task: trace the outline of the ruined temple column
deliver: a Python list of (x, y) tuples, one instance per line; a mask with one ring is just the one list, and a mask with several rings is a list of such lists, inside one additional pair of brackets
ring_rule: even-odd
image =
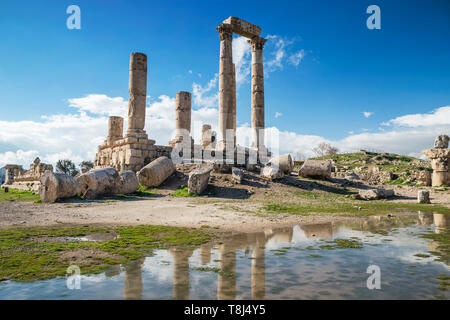
[(233, 62), (233, 76), (232, 80), (233, 92), (233, 111), (232, 116), (233, 122), (233, 126), (234, 134), (233, 132), (234, 141), (234, 145), (236, 145), (236, 99), (237, 101), (236, 92), (236, 74), (235, 65)]
[(433, 170), (432, 179), (432, 186), (450, 185), (450, 150), (448, 147), (449, 137), (445, 135), (441, 135), (436, 138), (435, 144), (435, 148), (422, 151), (431, 161), (431, 166)]
[(128, 105), (129, 109), (128, 118), (128, 124), (127, 137), (133, 137), (147, 139), (148, 137), (144, 130), (145, 124), (146, 102), (147, 80), (147, 56), (142, 53), (132, 53), (130, 57), (129, 87), (129, 92), (130, 96)]
[(232, 142), (227, 140), (226, 133), (226, 129), (233, 129), (233, 101), (234, 97), (233, 88), (233, 78), (232, 43), (232, 27), (226, 24), (222, 24), (217, 27), (220, 38), (220, 59), (219, 82), (219, 135), (218, 148), (224, 149), (227, 144)]
[[(169, 145), (173, 147), (176, 144), (183, 141), (185, 139), (192, 140), (190, 136), (191, 124), (191, 94), (192, 93), (188, 92), (181, 91), (176, 94), (176, 128), (175, 135), (174, 139), (169, 142)], [(191, 142), (190, 140), (186, 142)]]
[(253, 136), (252, 147), (259, 149), (265, 149), (264, 144), (264, 130), (265, 126), (264, 113), (264, 83), (263, 60), (263, 46), (267, 40), (258, 36), (256, 36), (247, 42), (252, 46), (252, 79), (251, 83), (252, 87), (251, 98), (252, 126)]
[(122, 117), (114, 116), (110, 116), (108, 120), (108, 133), (106, 141), (106, 143), (110, 145), (111, 144), (115, 141), (123, 138), (123, 119)]

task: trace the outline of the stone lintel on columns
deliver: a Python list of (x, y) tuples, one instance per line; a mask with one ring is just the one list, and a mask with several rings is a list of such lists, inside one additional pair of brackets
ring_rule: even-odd
[(237, 17), (234, 17), (230, 16), (230, 17), (223, 21), (223, 24), (231, 27), (233, 33), (249, 38), (251, 38), (255, 36), (259, 36), (261, 32), (261, 28), (260, 27), (243, 20)]

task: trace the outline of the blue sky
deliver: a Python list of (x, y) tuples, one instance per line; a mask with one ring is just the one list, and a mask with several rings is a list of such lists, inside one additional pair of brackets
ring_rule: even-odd
[[(149, 63), (148, 87), (149, 103), (161, 101), (160, 96), (174, 97), (177, 91), (193, 91), (193, 87), (206, 88), (219, 69), (219, 38), (215, 27), (229, 16), (236, 16), (260, 26), (264, 37), (270, 38), (265, 48), (264, 58), (266, 63), (273, 61), (272, 67), (266, 66), (265, 95), (266, 101), (266, 126), (289, 132), (338, 142), (360, 133), (379, 134), (381, 124), (397, 118), (415, 114), (426, 116), (442, 107), (450, 105), (450, 2), (445, 0), (427, 1), (382, 1), (378, 0), (314, 1), (121, 1), (111, 0), (56, 1), (3, 1), (0, 5), (0, 115), (6, 127), (17, 125), (39, 126), (46, 121), (42, 116), (77, 115), (83, 107), (68, 100), (94, 95), (128, 99), (128, 73), (129, 53), (136, 51), (147, 53)], [(243, 78), (238, 87), (237, 114), (238, 126), (250, 122), (250, 75), (244, 72), (249, 55), (243, 57)], [(0, 156), (7, 152), (28, 151), (60, 153), (65, 150), (41, 150), (23, 137), (0, 135)], [(381, 8), (381, 30), (369, 30), (366, 26), (366, 8), (373, 3)], [(66, 8), (73, 3), (81, 8), (81, 30), (66, 29)], [(201, 101), (217, 93), (217, 81), (193, 106), (194, 110), (218, 106)], [(73, 156), (82, 158), (91, 157), (94, 151), (89, 149)], [(93, 108), (85, 107), (90, 118), (107, 114), (92, 112)], [(289, 57), (300, 53), (302, 58), (296, 66)], [(440, 125), (447, 134), (450, 123), (440, 121)], [(420, 153), (418, 147), (398, 153)], [(276, 54), (281, 52), (284, 58), (276, 62)], [(147, 123), (147, 131), (152, 138), (151, 124)], [(371, 112), (368, 118), (363, 112)]]

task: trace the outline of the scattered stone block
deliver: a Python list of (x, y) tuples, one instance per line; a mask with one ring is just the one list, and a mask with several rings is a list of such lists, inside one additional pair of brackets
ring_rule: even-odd
[(175, 166), (170, 158), (162, 156), (148, 164), (139, 171), (138, 170), (137, 176), (140, 184), (149, 187), (156, 187), (163, 183), (168, 177), (174, 173), (176, 169)]
[(137, 176), (133, 171), (129, 170), (130, 171), (119, 172), (120, 177), (120, 181), (118, 185), (116, 190), (116, 194), (127, 194), (134, 193), (139, 187), (139, 182)]
[(418, 203), (430, 204), (430, 192), (427, 190), (419, 190), (417, 199)]
[(261, 175), (266, 178), (270, 180), (273, 180), (282, 178), (284, 175), (283, 171), (277, 167), (265, 166), (264, 166), (261, 171)]
[(188, 186), (188, 192), (196, 194), (200, 194), (204, 191), (205, 191), (208, 185), (209, 180), (212, 169), (210, 168), (198, 168), (196, 169), (195, 169), (189, 173)]
[(308, 177), (328, 179), (331, 177), (331, 173), (332, 163), (330, 160), (311, 160), (307, 159), (304, 163), (299, 172), (299, 175), (304, 177)]
[(359, 192), (359, 196), (361, 199), (368, 200), (385, 199), (394, 196), (394, 190), (388, 189), (369, 189), (365, 190), (360, 190)]
[(416, 177), (417, 183), (423, 186), (431, 186), (431, 182), (432, 178), (431, 177), (431, 172), (426, 170), (423, 170), (418, 172)]
[(69, 175), (64, 174), (60, 173), (54, 173), (49, 170), (45, 171), (40, 180), (39, 193), (40, 198), (42, 202), (46, 203), (50, 203), (62, 198), (68, 198), (76, 196), (80, 190), (78, 182), (75, 178)]
[(243, 179), (243, 170), (239, 168), (235, 167), (233, 167), (232, 170), (232, 180), (236, 183), (241, 184)]
[(286, 155), (281, 155), (277, 157), (270, 159), (269, 163), (266, 164), (266, 166), (275, 167), (273, 168), (278, 167), (284, 174), (289, 175), (294, 167), (294, 163), (290, 155), (288, 154), (284, 154)]
[(92, 189), (97, 191), (97, 195), (113, 195), (118, 193), (118, 187), (120, 184), (120, 176), (118, 172), (112, 167), (105, 168), (95, 169), (80, 175), (76, 178), (79, 184), (81, 194), (85, 197), (85, 195), (88, 189)]

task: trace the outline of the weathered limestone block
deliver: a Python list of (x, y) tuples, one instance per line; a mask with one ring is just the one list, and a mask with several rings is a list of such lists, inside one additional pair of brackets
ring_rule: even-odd
[(107, 168), (95, 169), (76, 177), (79, 184), (81, 193), (84, 197), (84, 195), (88, 189), (96, 190), (98, 195), (112, 195), (117, 194), (117, 191), (120, 184), (120, 176), (118, 172), (112, 167)]
[(206, 148), (214, 149), (216, 146), (216, 136), (217, 136), (216, 132), (211, 130), (211, 125), (205, 123), (202, 127), (202, 135), (201, 144), (203, 149), (208, 149)]
[(433, 170), (432, 177), (432, 186), (436, 186), (449, 185), (450, 183), (450, 149), (446, 148), (437, 148), (433, 149), (424, 150), (423, 152), (431, 161), (431, 166)]
[(332, 163), (330, 160), (311, 160), (307, 159), (304, 163), (299, 172), (299, 175), (305, 177), (312, 177), (328, 179), (331, 177), (331, 173)]
[(426, 170), (422, 170), (418, 172), (416, 176), (417, 183), (423, 186), (431, 186), (431, 180), (432, 182), (431, 176), (431, 172)]
[(261, 175), (265, 178), (271, 180), (279, 179), (283, 177), (284, 176), (283, 171), (279, 168), (278, 167), (264, 166), (261, 171)]
[(257, 36), (259, 36), (261, 32), (261, 28), (255, 25), (243, 20), (239, 18), (230, 16), (230, 17), (223, 21), (223, 24), (230, 25), (232, 29), (232, 32), (242, 36), (244, 37), (251, 38)]
[(69, 175), (64, 174), (60, 173), (54, 173), (48, 169), (43, 175), (40, 180), (39, 194), (42, 202), (46, 203), (50, 203), (62, 198), (68, 198), (76, 196), (80, 190), (78, 182), (75, 178)]
[(127, 194), (134, 193), (139, 187), (139, 182), (136, 174), (134, 171), (128, 170), (129, 171), (124, 171), (119, 173), (120, 177), (120, 181), (118, 185), (116, 190), (116, 194)]
[(436, 136), (435, 145), (434, 143), (434, 148), (439, 148), (444, 149), (448, 148), (450, 137), (446, 135), (441, 135), (437, 137)]
[(239, 168), (235, 167), (233, 167), (232, 170), (232, 180), (236, 183), (241, 184), (243, 179), (243, 170)]
[(360, 190), (359, 193), (360, 198), (367, 200), (383, 199), (388, 198), (394, 196), (394, 190), (388, 189), (369, 189), (365, 190)]
[(14, 181), (15, 176), (15, 172), (22, 170), (22, 165), (8, 164), (3, 167), (6, 169), (5, 176), (5, 185), (9, 185), (13, 183)]
[(108, 120), (108, 135), (106, 140), (105, 143), (109, 144), (109, 145), (118, 140), (123, 138), (123, 119), (122, 117), (114, 116), (110, 116)]
[(289, 154), (284, 154), (286, 155), (281, 155), (277, 157), (272, 158), (267, 165), (275, 168), (278, 167), (284, 174), (288, 175), (291, 173), (294, 166), (293, 160)]
[(422, 203), (429, 204), (430, 202), (430, 192), (427, 190), (419, 190), (418, 193), (417, 201), (418, 203)]
[(209, 180), (212, 169), (210, 168), (198, 168), (196, 169), (195, 169), (189, 173), (188, 186), (188, 190), (190, 193), (199, 194), (206, 190)]
[(156, 187), (165, 181), (168, 177), (174, 173), (176, 169), (175, 166), (170, 158), (163, 156), (153, 161), (141, 169), (137, 174), (138, 179), (140, 184), (149, 187)]

